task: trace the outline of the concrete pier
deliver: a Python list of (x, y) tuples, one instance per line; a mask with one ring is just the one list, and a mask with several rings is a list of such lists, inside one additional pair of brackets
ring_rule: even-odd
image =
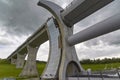
[(16, 59), (15, 58), (11, 58), (11, 64), (16, 64)]
[(21, 54), (18, 53), (17, 55), (16, 68), (23, 68), (25, 60), (26, 54), (21, 55)]
[(22, 71), (19, 76), (22, 77), (35, 77), (39, 76), (38, 73), (38, 71), (36, 65), (36, 58), (37, 52), (39, 47), (36, 47), (34, 48), (30, 46), (27, 46), (28, 53), (28, 57), (24, 67)]

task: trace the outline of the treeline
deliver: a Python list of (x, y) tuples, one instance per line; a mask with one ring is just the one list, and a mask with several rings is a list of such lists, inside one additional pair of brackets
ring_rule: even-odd
[[(84, 59), (79, 62), (82, 64), (103, 64), (116, 63), (120, 63), (120, 58), (105, 58), (103, 59), (93, 59), (95, 60), (88, 59)], [(11, 64), (9, 63), (11, 62), (6, 59), (0, 59), (0, 64)], [(46, 64), (48, 62), (36, 60), (37, 63), (45, 63)]]
[(11, 62), (6, 59), (0, 59), (0, 64), (11, 64), (9, 63)]
[[(11, 62), (6, 59), (1, 59), (0, 57), (0, 64), (11, 64), (9, 63)], [(46, 64), (48, 62), (36, 60), (36, 63), (41, 63)], [(26, 63), (26, 60), (25, 61)]]
[(120, 62), (120, 58), (105, 58), (103, 59), (93, 59), (95, 60), (85, 59), (80, 61), (81, 64), (104, 64), (115, 63), (119, 63)]

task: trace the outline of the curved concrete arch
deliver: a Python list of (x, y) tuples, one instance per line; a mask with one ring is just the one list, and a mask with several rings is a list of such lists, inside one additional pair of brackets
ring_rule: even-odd
[(57, 18), (58, 21), (60, 18), (60, 12), (63, 11), (63, 8), (62, 8), (56, 4), (52, 2), (45, 0), (40, 0), (38, 3), (38, 5), (46, 9), (51, 13), (52, 13), (53, 17), (54, 15), (56, 19)]
[[(68, 41), (67, 43), (67, 38), (72, 35), (73, 35), (73, 26), (72, 28), (68, 28), (64, 23), (62, 20), (61, 15), (60, 13), (63, 9), (57, 5), (49, 1), (44, 0), (40, 0), (38, 4), (39, 5), (43, 7), (52, 13), (55, 18), (57, 21), (59, 26), (60, 34), (60, 38), (61, 44), (60, 42), (61, 46), (61, 61), (59, 70), (58, 75), (59, 73), (58, 78), (60, 80), (66, 80), (66, 74), (67, 64), (68, 66), (69, 62), (74, 61), (77, 65), (78, 63), (79, 68), (78, 71), (81, 70), (79, 71), (84, 71), (84, 70), (80, 64), (79, 65), (79, 61), (78, 58), (76, 54), (75, 47), (73, 46), (69, 46)], [(74, 71), (74, 67), (73, 66), (72, 71)]]
[[(48, 79), (56, 78), (58, 75), (58, 71), (60, 63), (61, 55), (61, 48), (59, 44), (60, 42), (59, 37), (60, 39), (60, 32), (58, 27), (56, 26), (58, 26), (55, 20), (56, 19), (50, 18), (49, 18), (45, 24), (43, 25), (44, 27), (44, 31), (45, 29), (46, 34), (43, 34), (43, 36), (38, 38), (35, 38), (39, 40), (40, 40), (44, 38), (45, 38), (45, 36), (48, 36), (47, 40), (50, 40), (50, 50), (49, 59), (46, 67), (42, 75), (42, 78), (48, 78), (46, 79), (50, 78)], [(22, 77), (27, 77), (38, 76), (38, 73), (36, 65), (36, 57), (38, 49), (38, 46), (40, 46), (42, 43), (37, 42), (38, 45), (37, 45), (34, 46), (29, 43), (28, 45), (27, 43), (27, 47), (26, 45), (27, 49), (28, 57), (24, 67), (22, 71), (19, 76)], [(18, 64), (17, 62), (18, 67), (20, 63), (21, 64), (19, 61), (21, 61), (20, 59), (22, 58), (18, 58)], [(52, 62), (57, 61), (54, 63)], [(20, 57), (20, 55), (17, 56)], [(37, 33), (36, 35), (38, 35)], [(21, 59), (23, 60), (25, 59)], [(46, 38), (45, 40), (46, 41)]]
[(59, 43), (59, 39), (60, 33), (58, 28), (56, 24), (55, 26), (55, 23), (53, 22), (55, 22), (53, 18), (49, 18), (51, 19), (47, 21), (49, 22), (46, 23), (46, 27), (48, 35), (48, 37), (50, 41), (49, 43), (50, 45), (48, 62), (44, 71), (42, 75), (41, 76), (42, 79), (56, 79), (58, 75), (58, 71), (60, 62), (61, 54), (61, 49)]
[[(74, 76), (79, 76), (80, 72), (79, 74), (80, 71), (78, 63), (77, 65), (75, 61), (72, 61), (68, 63), (67, 66), (66, 72), (66, 76), (71, 76), (69, 77)], [(72, 69), (74, 66), (74, 71), (71, 71), (71, 67)]]

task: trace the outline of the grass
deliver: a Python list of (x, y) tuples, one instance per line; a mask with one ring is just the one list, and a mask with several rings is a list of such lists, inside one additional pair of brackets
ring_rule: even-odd
[[(14, 77), (18, 79), (18, 80), (22, 78), (20, 78), (18, 77), (20, 73), (22, 70), (23, 69), (16, 69), (16, 65), (10, 64), (9, 62), (5, 61), (0, 61), (0, 78), (9, 77), (9, 78), (13, 78)], [(46, 64), (43, 62), (41, 63), (37, 63), (37, 66), (38, 70), (40, 76), (41, 74), (42, 73), (44, 69)]]
[(46, 65), (46, 63), (38, 63), (37, 66), (39, 74), (40, 75), (41, 75)]
[(17, 77), (18, 75), (21, 71), (21, 69), (15, 69), (17, 68), (13, 65), (7, 64), (0, 64), (0, 78), (7, 77)]
[(84, 64), (82, 65), (85, 70), (89, 69), (88, 68), (92, 70), (93, 71), (95, 71), (98, 70), (96, 71), (103, 70), (105, 69), (105, 66), (108, 70), (114, 68), (120, 68), (120, 63), (110, 63), (108, 64)]
[[(16, 69), (16, 66), (6, 62), (5, 63), (3, 62), (1, 63), (0, 64), (0, 78), (9, 77), (14, 77), (18, 79), (16, 80), (23, 80), (21, 78), (19, 79), (18, 75), (19, 75), (22, 69)], [(108, 68), (106, 69), (111, 69), (112, 66), (112, 68), (116, 68), (120, 67), (120, 63), (111, 63), (109, 64), (84, 64), (82, 65), (84, 69), (88, 70), (87, 69), (89, 68), (93, 71), (98, 70), (102, 70), (106, 67)], [(39, 75), (41, 75), (44, 69), (46, 64), (43, 62), (39, 63), (37, 63), (37, 67), (38, 69)]]

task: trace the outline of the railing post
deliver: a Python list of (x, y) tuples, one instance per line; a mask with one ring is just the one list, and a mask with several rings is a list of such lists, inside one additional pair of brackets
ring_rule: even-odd
[(100, 71), (101, 79), (104, 80), (103, 74), (102, 71)]
[(90, 75), (89, 70), (88, 72), (87, 70), (88, 80), (90, 80)]
[(120, 79), (120, 73), (118, 69), (116, 69), (117, 71), (118, 76)]

